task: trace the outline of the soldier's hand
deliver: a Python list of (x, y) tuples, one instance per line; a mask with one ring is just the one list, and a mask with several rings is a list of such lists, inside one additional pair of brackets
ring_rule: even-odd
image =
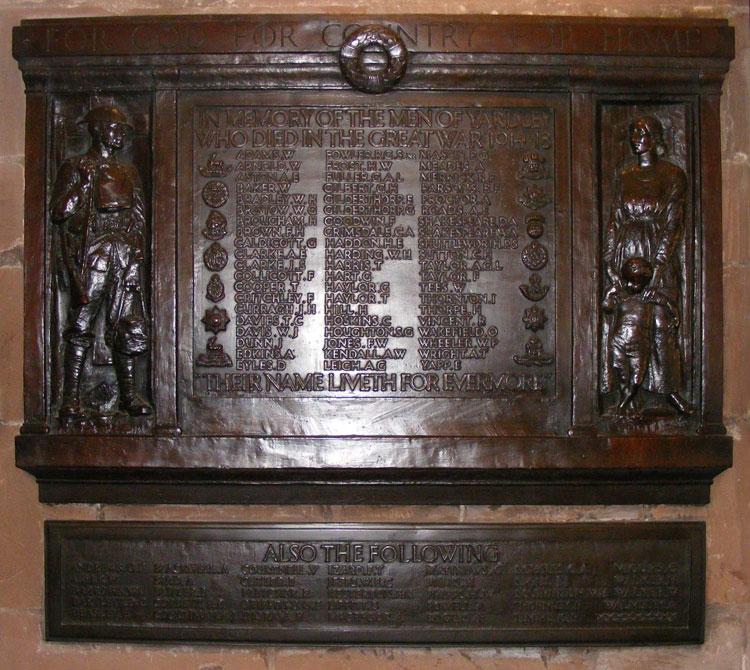
[(140, 267), (138, 263), (131, 263), (127, 268), (125, 272), (124, 278), (124, 282), (125, 286), (132, 288), (137, 288), (140, 284)]
[(141, 238), (139, 234), (131, 231), (126, 234), (125, 239), (127, 244), (130, 249), (132, 258), (137, 259), (141, 257), (142, 251), (142, 245)]
[(86, 189), (90, 187), (93, 183), (96, 175), (96, 166), (91, 163), (87, 162), (82, 162), (79, 168), (80, 173), (81, 177), (81, 184), (82, 188)]

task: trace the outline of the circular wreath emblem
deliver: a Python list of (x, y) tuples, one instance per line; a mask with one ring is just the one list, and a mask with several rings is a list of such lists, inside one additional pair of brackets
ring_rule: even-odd
[[(354, 88), (369, 93), (382, 93), (389, 90), (397, 83), (404, 73), (407, 65), (408, 53), (402, 40), (398, 35), (386, 27), (375, 25), (368, 25), (360, 28), (354, 32), (346, 39), (341, 47), (339, 57), (341, 69), (346, 79)], [(385, 68), (378, 70), (371, 70), (366, 67), (362, 57), (365, 49), (372, 46), (378, 47), (385, 53), (387, 60)]]

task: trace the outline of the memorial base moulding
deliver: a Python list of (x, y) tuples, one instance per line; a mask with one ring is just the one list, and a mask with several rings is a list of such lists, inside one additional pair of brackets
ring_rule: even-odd
[(104, 18), (26, 21), (14, 30), (13, 48), (27, 87), (25, 238), (25, 422), (16, 443), (17, 465), (35, 475), (46, 502), (706, 503), (713, 477), (731, 465), (731, 441), (722, 425), (721, 207), (719, 101), (722, 79), (733, 56), (733, 31), (723, 20), (593, 19), (569, 17), (263, 16)]

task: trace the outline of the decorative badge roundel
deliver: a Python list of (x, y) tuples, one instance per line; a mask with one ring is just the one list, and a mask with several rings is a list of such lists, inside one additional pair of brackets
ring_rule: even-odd
[(543, 285), (542, 282), (541, 276), (536, 273), (532, 273), (529, 280), (529, 284), (523, 284), (519, 286), (519, 289), (524, 296), (531, 301), (541, 301), (547, 294), (549, 289), (549, 285)]
[(206, 297), (213, 302), (218, 302), (224, 299), (225, 295), (225, 287), (218, 274), (212, 274), (208, 283), (206, 293)]
[[(402, 39), (395, 33), (384, 26), (369, 25), (359, 28), (346, 39), (341, 47), (339, 57), (341, 69), (348, 82), (355, 88), (367, 93), (382, 93), (389, 90), (397, 83), (404, 73), (408, 62), (408, 53)], [(369, 69), (363, 61), (363, 54), (368, 47), (380, 48), (385, 54), (387, 59), (386, 66), (382, 69)]]
[(228, 253), (218, 242), (214, 242), (204, 253), (203, 257), (206, 267), (213, 272), (218, 272), (222, 270), (226, 267), (228, 260)]
[(206, 221), (205, 227), (202, 231), (202, 233), (207, 239), (214, 240), (221, 240), (227, 233), (227, 218), (219, 211), (214, 209), (210, 213)]
[(547, 264), (549, 259), (547, 250), (543, 245), (536, 241), (533, 241), (522, 250), (522, 262), (528, 269), (537, 271), (543, 269)]
[(525, 222), (527, 225), (527, 234), (534, 239), (541, 237), (544, 232), (545, 217), (539, 213), (532, 213), (525, 218)]
[(517, 201), (525, 207), (529, 209), (541, 209), (551, 202), (550, 198), (543, 189), (534, 185), (530, 185), (518, 196)]
[(210, 309), (206, 309), (202, 321), (206, 330), (214, 333), (214, 335), (227, 330), (227, 326), (231, 320), (226, 310), (218, 307), (215, 305)]
[(531, 307), (524, 310), (523, 322), (524, 322), (526, 328), (536, 333), (539, 330), (543, 329), (548, 319), (544, 310), (536, 305), (532, 305)]
[(216, 208), (222, 207), (228, 200), (229, 194), (228, 187), (221, 181), (215, 180), (207, 183), (203, 188), (202, 195), (204, 201), (209, 207)]

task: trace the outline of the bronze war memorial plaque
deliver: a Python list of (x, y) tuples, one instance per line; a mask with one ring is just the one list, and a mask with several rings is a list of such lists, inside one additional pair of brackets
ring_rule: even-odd
[(46, 623), (48, 639), (110, 639), (146, 641), (221, 641), (267, 643), (519, 644), (701, 642), (703, 637), (705, 526), (699, 523), (495, 525), (360, 525), (350, 524), (276, 525), (47, 522), (46, 529)]
[(200, 396), (259, 397), (271, 396), (550, 397), (555, 395), (556, 305), (555, 108), (542, 100), (477, 96), (436, 106), (355, 102), (338, 106), (319, 105), (313, 96), (299, 95), (296, 105), (257, 105), (258, 96), (249, 94), (242, 105), (234, 95), (231, 104), (216, 104), (211, 96), (196, 96), (192, 107), (194, 307), (194, 393)]
[(13, 49), (26, 85), (25, 215), (24, 422), (16, 442), (16, 464), (36, 477), (45, 502), (593, 504), (707, 503), (713, 477), (732, 464), (731, 440), (723, 424), (722, 239), (720, 93), (733, 53), (733, 30), (725, 20), (495, 16), (261, 16), (92, 18), (23, 21), (14, 31)]

